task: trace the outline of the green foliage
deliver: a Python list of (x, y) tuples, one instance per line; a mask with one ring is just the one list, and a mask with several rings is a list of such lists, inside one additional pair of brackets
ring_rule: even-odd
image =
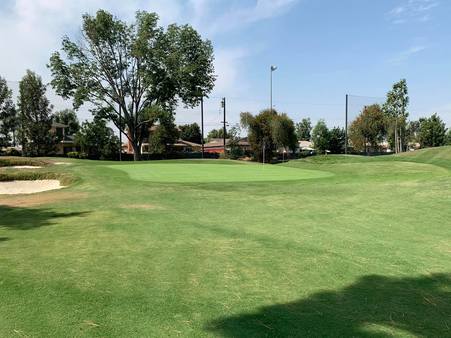
[(174, 114), (171, 112), (163, 110), (160, 110), (158, 114), (159, 125), (156, 128), (149, 136), (149, 142), (150, 152), (154, 154), (167, 154), (171, 151), (170, 146), (171, 145), (176, 142), (179, 137), (179, 131), (178, 131), (174, 121), (175, 121)]
[(295, 126), (293, 121), (284, 113), (275, 116), (272, 120), (272, 137), (276, 146), (280, 148), (289, 148), (294, 152), (297, 146), (297, 140)]
[(329, 145), (329, 140), (330, 136), (328, 128), (324, 120), (320, 119), (317, 123), (313, 129), (312, 134), (312, 141), (315, 149), (320, 153), (325, 153), (327, 149), (328, 151)]
[(18, 127), (18, 119), (16, 111), (15, 106), (12, 99), (12, 91), (8, 88), (6, 80), (0, 77), (0, 148), (9, 146), (15, 143), (13, 139), (13, 135), (16, 131)]
[(406, 135), (408, 142), (419, 142), (420, 122), (421, 121), (409, 121), (406, 131)]
[(244, 153), (243, 149), (239, 146), (240, 138), (241, 131), (239, 125), (236, 125), (231, 128), (230, 128), (228, 132), (229, 136), (229, 141), (228, 145), (229, 151), (228, 157), (235, 160), (241, 158), (244, 154)]
[(95, 16), (85, 14), (83, 18), (82, 31), (82, 40), (76, 43), (67, 38), (63, 38), (62, 49), (63, 57), (59, 52), (55, 52), (50, 59), (50, 67), (53, 77), (51, 84), (58, 94), (66, 98), (72, 98), (75, 109), (85, 102), (90, 102), (94, 107), (93, 112), (100, 117), (110, 120), (127, 135), (133, 147), (136, 161), (140, 159), (141, 145), (153, 121), (149, 116), (153, 106), (158, 106), (168, 111), (173, 111), (179, 101), (189, 107), (196, 106), (200, 101), (201, 97), (207, 95), (214, 87), (213, 47), (209, 40), (202, 40), (201, 36), (190, 26), (169, 25), (166, 30), (158, 26), (158, 17), (156, 13), (138, 12), (134, 23), (129, 25), (103, 10), (99, 10)]
[(258, 115), (254, 116), (251, 113), (245, 112), (240, 115), (241, 125), (248, 130), (248, 138), (251, 145), (254, 157), (257, 161), (263, 161), (263, 151), (265, 162), (270, 162), (274, 152), (277, 147), (295, 147), (296, 139), (294, 124), (288, 117), (286, 114), (279, 115), (277, 111), (273, 109), (268, 109), (260, 112)]
[(447, 133), (446, 138), (446, 145), (451, 146), (451, 128), (450, 128)]
[(419, 142), (422, 148), (431, 147), (436, 147), (445, 145), (447, 141), (446, 132), (446, 128), (445, 124), (437, 114), (433, 114), (430, 118), (421, 118), (419, 121), (420, 126), (419, 129)]
[(368, 145), (374, 149), (378, 149), (380, 143), (386, 135), (387, 127), (386, 129), (387, 121), (386, 116), (379, 105), (375, 104), (376, 105), (366, 106), (360, 114), (351, 124), (349, 130), (349, 138), (353, 148), (357, 151), (362, 151), (369, 152)]
[[(220, 129), (213, 129), (207, 134), (207, 138), (210, 142), (211, 139), (220, 138), (224, 138), (224, 129), (222, 128), (218, 128)], [(226, 130), (226, 138), (229, 138), (229, 135)]]
[(51, 114), (52, 107), (45, 95), (46, 88), (42, 81), (41, 77), (27, 69), (27, 73), (19, 83), (19, 92), (18, 105), (20, 113), (21, 130), (21, 134), (23, 150), (24, 155), (29, 156), (44, 156), (49, 154), (54, 151), (56, 141), (54, 135), (51, 134), (52, 115)]
[(312, 138), (311, 137), (312, 126), (310, 118), (303, 118), (300, 122), (296, 124), (296, 133), (298, 140), (304, 140), (308, 141)]
[(69, 126), (67, 127), (65, 131), (66, 135), (72, 135), (76, 134), (79, 130), (80, 128), (80, 124), (77, 116), (75, 111), (71, 109), (67, 109), (60, 111), (56, 112), (53, 116), (53, 121), (59, 123), (64, 124)]
[(191, 124), (181, 125), (179, 127), (180, 133), (179, 137), (184, 140), (187, 141), (200, 144), (201, 142), (201, 131), (199, 126), (196, 122)]
[(335, 127), (329, 131), (329, 140), (328, 151), (329, 149), (332, 154), (339, 154), (344, 153), (345, 143), (346, 138), (345, 135), (345, 131), (343, 128)]
[(392, 89), (387, 94), (387, 98), (385, 103), (383, 106), (383, 110), (390, 125), (389, 131), (389, 142), (396, 153), (404, 151), (407, 144), (406, 129), (406, 125), (409, 114), (407, 108), (409, 101), (407, 83), (405, 79), (403, 79), (394, 84)]
[(108, 127), (105, 120), (97, 117), (91, 122), (83, 122), (79, 131), (75, 136), (75, 144), (81, 149), (81, 153), (86, 154), (86, 157), (92, 159), (115, 159), (117, 156), (120, 149), (120, 145), (119, 138), (114, 133), (112, 129)]

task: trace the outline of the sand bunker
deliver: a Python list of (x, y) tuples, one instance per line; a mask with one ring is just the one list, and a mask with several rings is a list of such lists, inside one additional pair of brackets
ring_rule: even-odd
[(29, 194), (34, 193), (63, 188), (63, 187), (58, 180), (36, 180), (32, 181), (18, 180), (15, 181), (0, 182), (0, 194), (6, 194), (10, 195), (17, 194)]
[(67, 162), (54, 162), (55, 165), (70, 165), (73, 163)]
[(40, 166), (32, 166), (26, 165), (22, 165), (20, 166), (12, 166), (9, 168), (20, 169), (30, 169), (43, 168)]

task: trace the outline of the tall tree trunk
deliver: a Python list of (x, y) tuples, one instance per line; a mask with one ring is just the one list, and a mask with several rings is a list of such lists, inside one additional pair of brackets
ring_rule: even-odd
[(134, 161), (140, 161), (141, 159), (141, 148), (137, 143), (133, 142), (132, 141), (133, 153), (134, 157)]

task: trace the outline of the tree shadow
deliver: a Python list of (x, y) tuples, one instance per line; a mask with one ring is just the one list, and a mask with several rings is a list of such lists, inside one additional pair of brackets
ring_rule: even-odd
[(90, 212), (76, 212), (62, 213), (47, 209), (26, 208), (20, 207), (15, 207), (0, 205), (0, 228), (5, 228), (19, 230), (28, 230), (44, 226), (55, 224), (55, 219), (59, 218), (74, 217), (82, 217)]
[(385, 337), (400, 333), (392, 330), (401, 330), (402, 334), (407, 334), (428, 337), (451, 337), (451, 274), (434, 274), (417, 278), (396, 278), (374, 275), (364, 276), (355, 283), (337, 291), (319, 292), (308, 298), (294, 302), (263, 307), (257, 312), (218, 319), (208, 324), (205, 329), (217, 335), (229, 337)]
[(4, 237), (0, 237), (0, 242), (8, 241), (9, 239), (10, 238)]

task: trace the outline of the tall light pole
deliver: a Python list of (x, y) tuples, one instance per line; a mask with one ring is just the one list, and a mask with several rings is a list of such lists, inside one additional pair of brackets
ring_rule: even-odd
[(270, 107), (271, 113), (273, 110), (273, 104), (272, 102), (273, 100), (272, 95), (273, 97), (272, 78), (273, 73), (277, 68), (277, 66), (275, 66), (271, 65), (270, 68)]

